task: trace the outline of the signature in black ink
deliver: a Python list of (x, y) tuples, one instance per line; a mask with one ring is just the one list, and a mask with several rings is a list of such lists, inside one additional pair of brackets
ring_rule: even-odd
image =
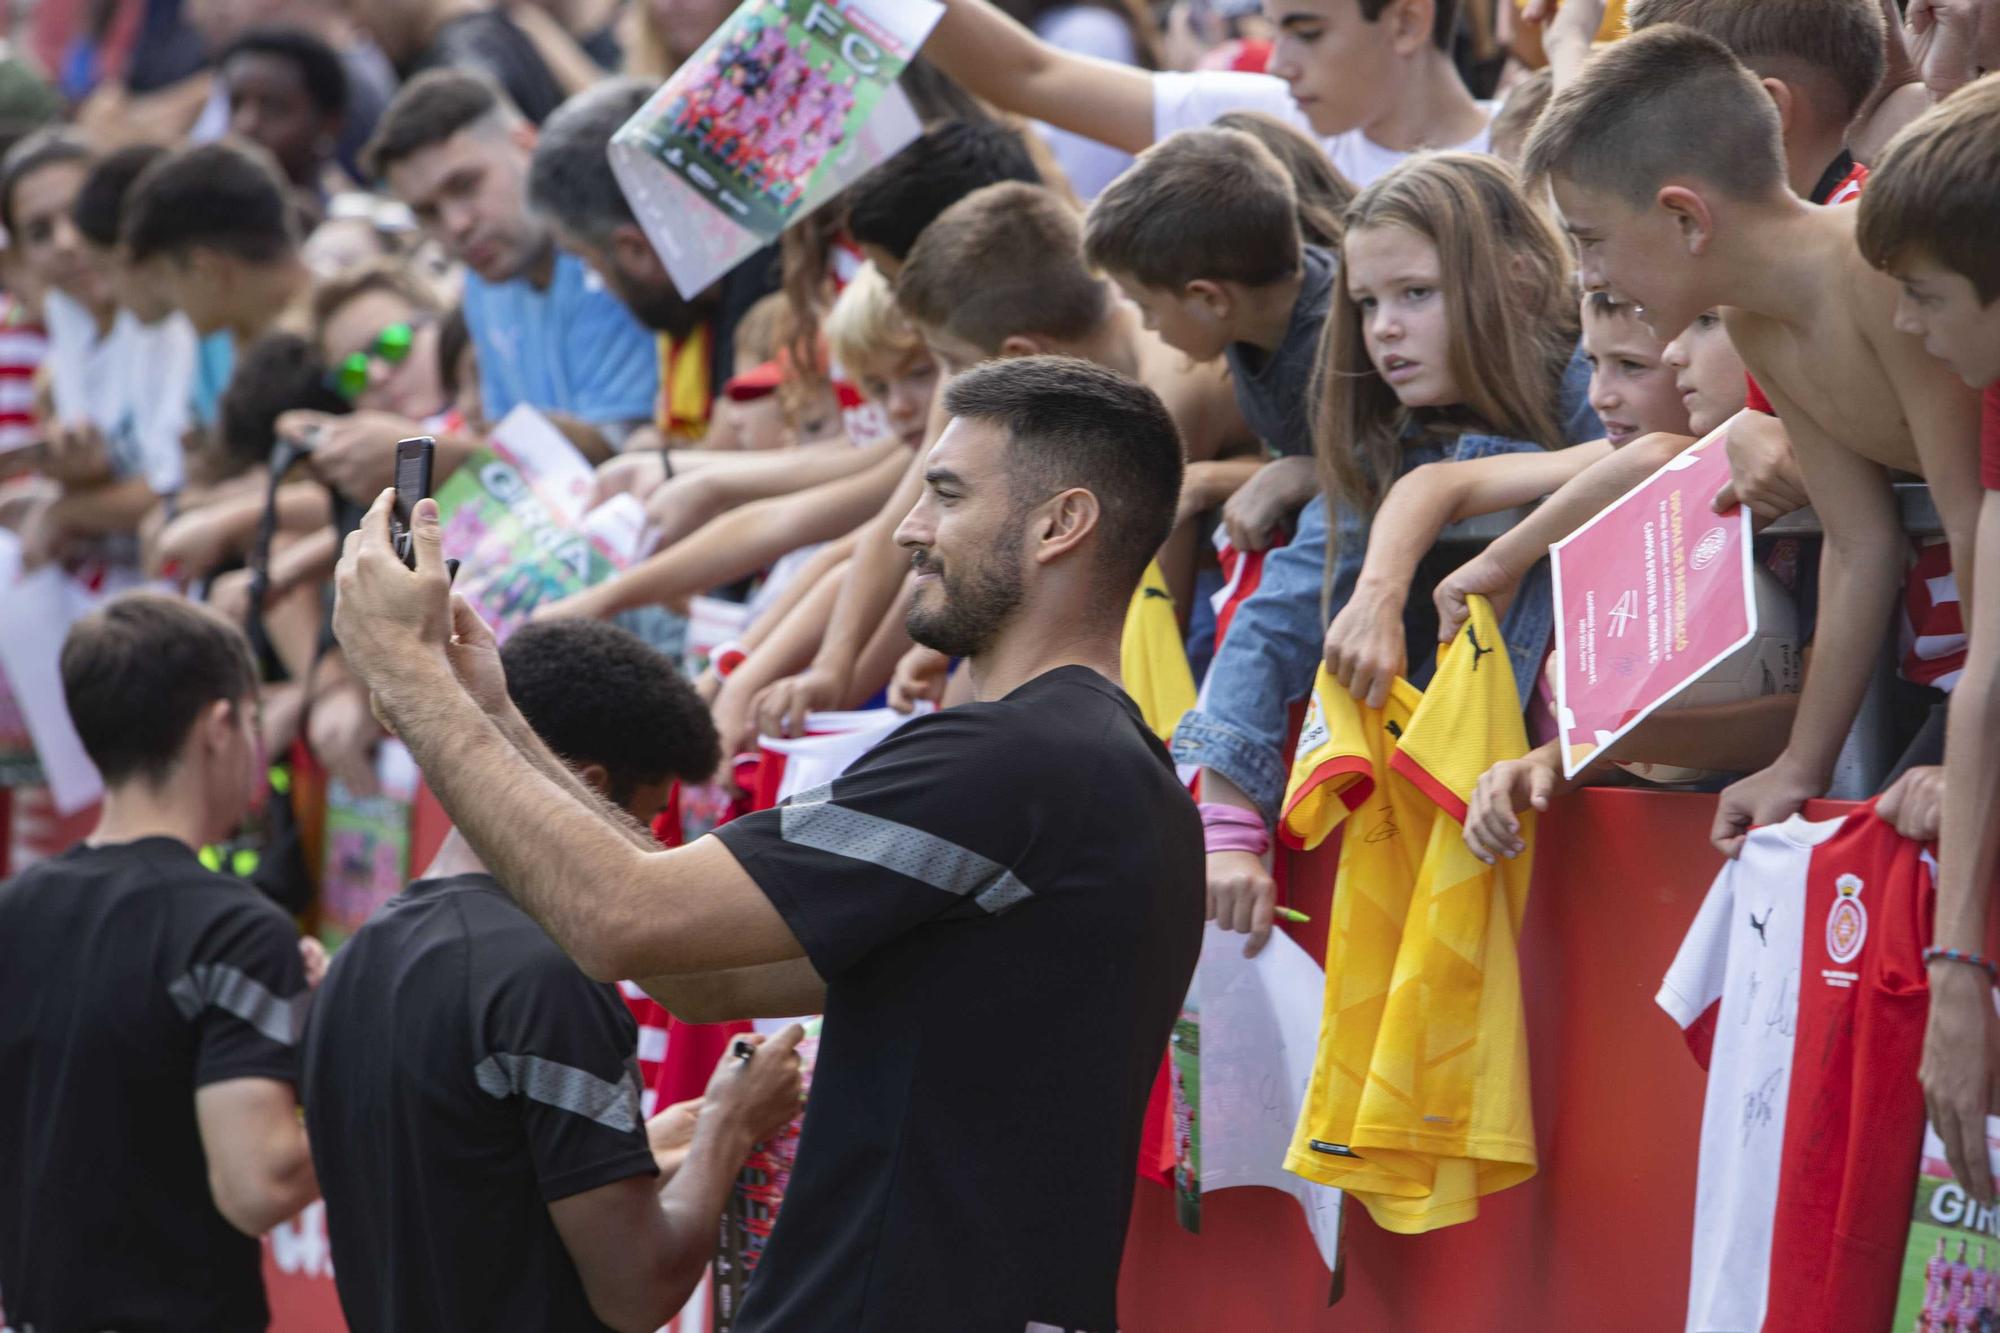
[(1774, 1100), (1779, 1084), (1786, 1071), (1783, 1067), (1771, 1072), (1752, 1090), (1742, 1097), (1742, 1143), (1746, 1146), (1755, 1130), (1769, 1127), (1775, 1120)]

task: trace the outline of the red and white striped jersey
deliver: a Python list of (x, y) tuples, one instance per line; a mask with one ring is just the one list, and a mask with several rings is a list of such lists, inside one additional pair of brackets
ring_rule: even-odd
[(1923, 1134), (1924, 1106), (1916, 1074), (1929, 1002), (1921, 949), (1931, 938), (1934, 860), (1879, 819), (1871, 805), (1834, 821), (1810, 822), (1799, 817), (1755, 830), (1709, 891), (1657, 997), (1710, 1069), (1702, 1126), (1687, 1329), (1813, 1333), (1835, 1328), (1886, 1329), (1893, 1316)]

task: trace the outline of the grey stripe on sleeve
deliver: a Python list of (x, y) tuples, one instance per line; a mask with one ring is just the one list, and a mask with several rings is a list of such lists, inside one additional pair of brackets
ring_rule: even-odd
[(497, 1099), (517, 1095), (589, 1119), (617, 1132), (636, 1131), (641, 1121), (641, 1094), (636, 1070), (629, 1061), (622, 1077), (613, 1083), (584, 1070), (544, 1057), (495, 1052), (475, 1066), (474, 1075), (483, 1091)]
[(295, 1046), (302, 1029), (309, 993), (305, 991), (290, 1001), (280, 998), (263, 984), (232, 965), (216, 963), (196, 965), (168, 987), (168, 993), (183, 1017), (191, 1021), (207, 1007), (215, 1007), (249, 1024), (269, 1040), (285, 1046)]
[(969, 896), (984, 910), (995, 915), (1031, 897), (1031, 890), (1008, 868), (944, 838), (901, 823), (831, 803), (831, 786), (821, 786), (799, 794), (781, 809), (781, 833), (784, 841), (876, 865), (961, 898)]

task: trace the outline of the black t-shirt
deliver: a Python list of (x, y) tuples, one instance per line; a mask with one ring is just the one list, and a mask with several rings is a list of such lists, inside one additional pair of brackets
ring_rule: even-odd
[(484, 8), (448, 21), (403, 71), (407, 77), (431, 68), (448, 67), (482, 71), (495, 78), (526, 118), (538, 124), (565, 99), (561, 88), (527, 35), (502, 12)]
[(911, 722), (832, 783), (716, 831), (779, 910), (828, 984), (825, 1021), (799, 1154), (782, 1211), (736, 1324), (739, 1333), (940, 1330), (1111, 1329), (1144, 1107), (1198, 954), (1203, 910), (1203, 854), (1198, 816), (1166, 753), (1124, 693), (1088, 668), (1066, 667), (1041, 675), (999, 701), (966, 705)]
[(307, 992), (292, 923), (246, 882), (206, 871), (186, 844), (153, 836), (126, 844), (72, 848), (0, 886), (0, 1297), (15, 1328), (228, 1331), (266, 1328), (268, 1321), (257, 1242), (232, 1228), (213, 1202), (195, 1111), (196, 1089), (241, 1077), (295, 1080), (297, 1026)]
[(324, 1197), (337, 1289), (352, 1330), (600, 1329), (546, 1204), (655, 1169), (641, 1117), (635, 1022), (614, 988), (588, 979), (487, 874), (417, 881), (383, 908), (339, 950), (319, 991), (305, 1034), (302, 1068), (308, 1131)]

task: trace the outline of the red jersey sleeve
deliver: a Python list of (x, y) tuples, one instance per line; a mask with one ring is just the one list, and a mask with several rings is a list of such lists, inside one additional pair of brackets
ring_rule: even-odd
[(1757, 383), (1754, 377), (1746, 374), (1747, 387), (1746, 398), (1746, 405), (1748, 409), (1775, 416), (1775, 409)]
[(1981, 457), (1982, 482), (1987, 489), (2000, 490), (2000, 381), (1985, 389), (1982, 402)]

